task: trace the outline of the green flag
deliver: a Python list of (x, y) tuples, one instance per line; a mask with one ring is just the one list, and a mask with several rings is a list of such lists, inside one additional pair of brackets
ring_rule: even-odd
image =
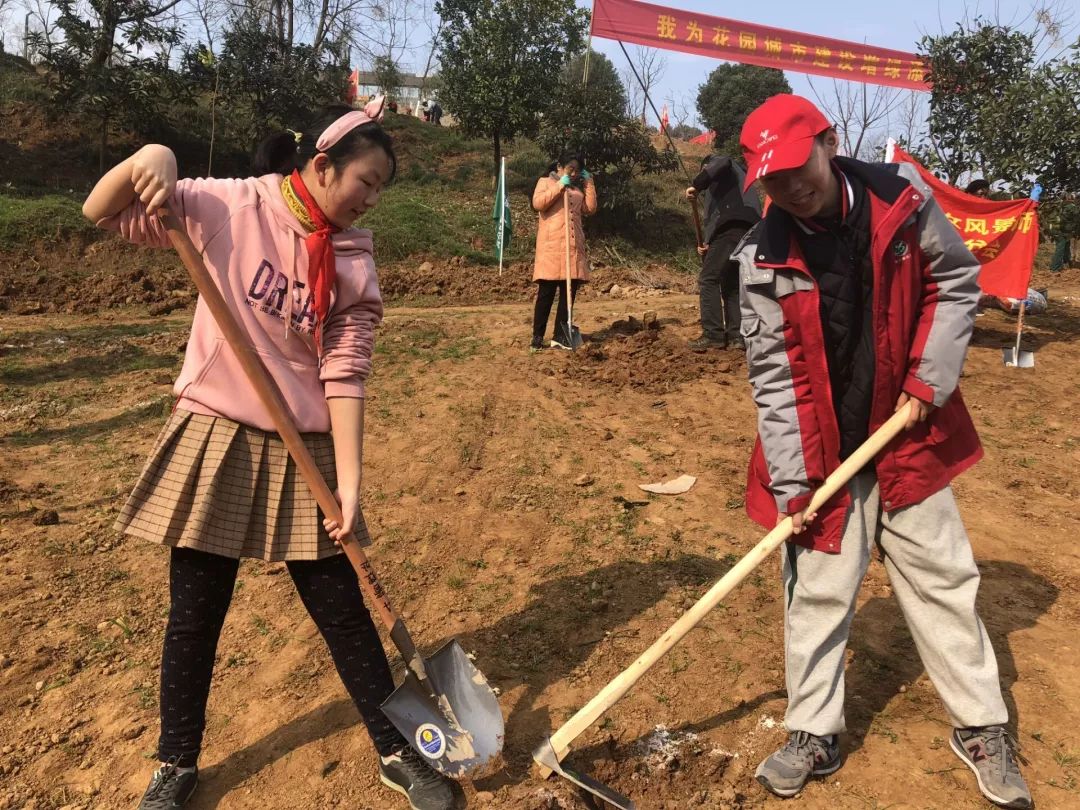
[(497, 227), (495, 244), (496, 256), (500, 264), (501, 269), (504, 253), (510, 245), (512, 233), (511, 211), (505, 182), (506, 168), (505, 169), (506, 159), (503, 157), (501, 164), (492, 216), (493, 221), (497, 222)]

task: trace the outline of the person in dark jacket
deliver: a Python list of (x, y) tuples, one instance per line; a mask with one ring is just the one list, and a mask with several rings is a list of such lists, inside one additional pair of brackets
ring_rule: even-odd
[(761, 217), (761, 205), (757, 194), (752, 190), (743, 191), (745, 172), (738, 163), (727, 157), (712, 155), (703, 161), (701, 170), (686, 190), (686, 196), (692, 200), (703, 192), (706, 206), (704, 245), (697, 248), (704, 260), (699, 279), (700, 313), (703, 334), (689, 343), (693, 349), (701, 351), (712, 348), (741, 347), (743, 342), (739, 334), (738, 273), (737, 264), (731, 260), (731, 255), (742, 237)]
[[(750, 183), (759, 180), (772, 205), (738, 250), (742, 335), (746, 338), (748, 371), (758, 412), (758, 438), (749, 469), (746, 505), (751, 517), (769, 529), (790, 515), (796, 531), (783, 556), (788, 741), (758, 766), (756, 779), (783, 798), (797, 795), (811, 777), (833, 773), (842, 765), (839, 742), (844, 726), (844, 653), (859, 588), (875, 547), (881, 550), (890, 582), (922, 660), (953, 724), (949, 747), (974, 772), (984, 797), (1005, 808), (1031, 808), (1032, 799), (1017, 764), (993, 648), (974, 606), (980, 577), (949, 481), (979, 460), (983, 451), (957, 386), (978, 307), (978, 264), (915, 170), (905, 164), (870, 164), (837, 156), (838, 134), (809, 100), (787, 94), (773, 96), (748, 116), (740, 136)], [(912, 402), (906, 429), (817, 514), (805, 514), (814, 490), (878, 427)]]
[(978, 178), (968, 183), (964, 190), (966, 194), (983, 198), (989, 198), (991, 188), (989, 182), (983, 178)]

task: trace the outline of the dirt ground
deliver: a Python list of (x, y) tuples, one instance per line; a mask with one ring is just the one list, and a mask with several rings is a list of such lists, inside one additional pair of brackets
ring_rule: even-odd
[[(432, 652), (448, 637), (457, 636), (499, 692), (508, 727), (503, 768), (462, 788), (470, 807), (522, 810), (587, 807), (565, 783), (537, 779), (528, 752), (642, 651), (762, 535), (742, 512), (743, 476), (756, 425), (742, 358), (735, 353), (693, 354), (682, 345), (697, 329), (694, 297), (640, 286), (627, 293), (592, 294), (579, 308), (580, 322), (593, 341), (576, 354), (528, 351), (529, 303), (388, 310), (369, 391), (364, 508), (376, 542), (373, 558), (421, 647)], [(170, 407), (170, 382), (180, 365), (190, 311), (148, 316), (146, 307), (0, 317), (0, 808), (133, 808), (153, 766), (157, 729), (157, 666), (167, 609), (166, 549), (117, 536), (110, 527)], [(1003, 368), (1000, 348), (1011, 340), (1013, 321), (1001, 311), (980, 316), (963, 385), (988, 456), (954, 486), (983, 572), (979, 608), (998, 652), (1002, 680), (1039, 808), (1080, 808), (1080, 568), (1078, 496), (1080, 272), (1050, 279), (1052, 313), (1030, 319), (1029, 347), (1038, 352), (1035, 370)], [(375, 758), (320, 639), (280, 565), (244, 562), (219, 651), (195, 809), (401, 808), (398, 798), (377, 783)], [(751, 779), (754, 766), (783, 738), (782, 605), (776, 560), (769, 561), (574, 745), (570, 761), (654, 810), (780, 806)], [(848, 656), (846, 766), (808, 788), (798, 806), (821, 808), (976, 808), (985, 806), (970, 774), (947, 748), (948, 720), (921, 667), (881, 566), (875, 562), (861, 593)], [(644, 496), (636, 484), (697, 475), (696, 486), (682, 496)]]

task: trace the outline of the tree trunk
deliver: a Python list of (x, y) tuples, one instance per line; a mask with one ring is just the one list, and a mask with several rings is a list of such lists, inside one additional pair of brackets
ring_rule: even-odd
[(110, 15), (102, 18), (102, 23), (99, 31), (99, 35), (94, 45), (90, 62), (87, 66), (86, 73), (92, 75), (104, 69), (109, 63), (113, 48), (116, 29), (118, 22), (116, 18)]
[(426, 93), (426, 85), (435, 53), (438, 47), (438, 42), (444, 23), (441, 17), (438, 26), (433, 36), (432, 42), (432, 46), (429, 52), (422, 77), (417, 100), (416, 108), (413, 113), (419, 116), (420, 105), (424, 98)]
[(501, 163), (501, 143), (500, 132), (496, 129), (493, 134), (493, 146), (494, 164), (495, 172), (498, 173)]
[(320, 7), (317, 26), (312, 42), (311, 65), (316, 63), (323, 48), (324, 40), (328, 33), (329, 11), (329, 0), (322, 0)]
[(106, 155), (108, 136), (108, 116), (102, 116), (101, 123), (101, 129), (99, 135), (99, 176), (104, 175), (106, 163)]
[(207, 177), (212, 177), (212, 162), (215, 138), (216, 134), (216, 103), (218, 96), (219, 89), (220, 71), (219, 65), (215, 61), (215, 83), (211, 109), (211, 130), (207, 168)]

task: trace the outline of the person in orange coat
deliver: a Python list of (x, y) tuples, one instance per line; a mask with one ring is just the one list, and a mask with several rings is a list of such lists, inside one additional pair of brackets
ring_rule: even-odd
[(568, 152), (553, 164), (548, 175), (540, 178), (534, 191), (532, 205), (539, 213), (533, 280), (538, 286), (534, 313), (532, 349), (542, 349), (547, 323), (556, 294), (559, 298), (551, 347), (569, 349), (572, 345), (567, 321), (566, 280), (566, 204), (568, 200), (570, 221), (570, 258), (571, 296), (575, 298), (579, 286), (589, 280), (589, 262), (582, 223), (583, 217), (594, 214), (597, 209), (597, 197), (593, 180), (580, 156)]

